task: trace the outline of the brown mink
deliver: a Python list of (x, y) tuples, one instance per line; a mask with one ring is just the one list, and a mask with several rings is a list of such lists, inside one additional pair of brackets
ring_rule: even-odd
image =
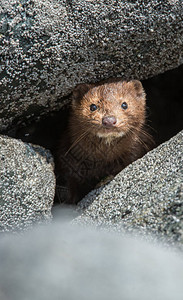
[(125, 81), (121, 79), (115, 79), (103, 83), (95, 84), (81, 84), (77, 86), (73, 92), (71, 107), (71, 113), (69, 118), (68, 127), (60, 141), (58, 153), (58, 167), (60, 175), (65, 178), (69, 192), (67, 203), (75, 204), (99, 182), (100, 180), (109, 175), (115, 175), (129, 164), (138, 158), (142, 157), (151, 147), (152, 137), (144, 130), (146, 112), (145, 93), (140, 81), (135, 80)]

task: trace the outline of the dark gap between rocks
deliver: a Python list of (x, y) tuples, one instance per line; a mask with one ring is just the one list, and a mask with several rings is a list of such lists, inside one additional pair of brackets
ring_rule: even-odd
[[(178, 68), (168, 71), (163, 74), (156, 76), (142, 82), (147, 95), (147, 113), (148, 125), (154, 129), (151, 132), (156, 142), (156, 146), (168, 140), (183, 129), (183, 100), (182, 102), (183, 94), (183, 65)], [(24, 141), (43, 146), (51, 151), (54, 156), (59, 138), (67, 123), (69, 112), (68, 106), (67, 106), (58, 112), (51, 112), (48, 116), (43, 118), (38, 122), (34, 122), (22, 128), (20, 127), (6, 132), (6, 134), (12, 137), (20, 139)]]
[(183, 129), (183, 64), (180, 67), (143, 81), (142, 82), (147, 95), (147, 112), (149, 123), (154, 130), (154, 134), (152, 131), (157, 146), (158, 145), (168, 140), (179, 132)]

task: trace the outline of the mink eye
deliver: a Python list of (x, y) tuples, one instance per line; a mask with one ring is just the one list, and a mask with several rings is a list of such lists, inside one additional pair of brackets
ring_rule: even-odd
[(93, 111), (97, 110), (97, 106), (95, 104), (91, 104), (90, 106), (90, 110)]
[(128, 107), (128, 104), (125, 102), (123, 102), (121, 106), (125, 111)]

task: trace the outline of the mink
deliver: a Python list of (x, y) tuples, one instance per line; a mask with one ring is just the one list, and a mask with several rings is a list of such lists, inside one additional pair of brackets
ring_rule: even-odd
[(123, 80), (119, 78), (96, 84), (79, 84), (73, 91), (70, 114), (67, 128), (60, 140), (58, 150), (58, 169), (60, 174), (65, 178), (69, 194), (66, 203), (76, 204), (91, 190), (104, 178), (110, 175), (114, 176), (131, 163), (142, 156), (152, 148), (153, 140), (151, 136), (145, 128), (146, 120), (146, 97), (145, 92), (140, 81), (136, 80)]

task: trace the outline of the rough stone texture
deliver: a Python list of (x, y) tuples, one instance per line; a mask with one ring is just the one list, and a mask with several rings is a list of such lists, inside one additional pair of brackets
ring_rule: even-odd
[(53, 161), (49, 152), (40, 147), (26, 144), (19, 140), (12, 139), (4, 136), (0, 136), (0, 231), (14, 231), (18, 229), (27, 229), (35, 223), (51, 220), (51, 210), (54, 196), (55, 186), (55, 178), (53, 170)]
[(84, 230), (76, 226), (71, 228), (59, 222), (28, 233), (21, 237), (13, 236), (9, 235), (4, 238), (1, 234), (0, 245), (0, 299), (5, 300), (48, 300), (53, 299), (76, 300), (74, 299), (85, 300), (112, 300), (117, 300), (121, 299), (130, 300), (170, 300), (174, 299), (178, 300), (182, 300), (183, 290), (182, 280), (183, 276), (183, 259), (181, 254), (165, 249), (159, 245), (154, 245), (134, 238), (92, 231), (88, 229)]
[(140, 79), (149, 77), (182, 64), (183, 44), (182, 40), (183, 30), (183, 2), (178, 0), (124, 1), (104, 1), (75, 0), (71, 1), (31, 0), (0, 0), (0, 52), (1, 62), (0, 85), (1, 100), (0, 107), (0, 129), (4, 130), (13, 122), (15, 124), (26, 117), (31, 118), (62, 106), (65, 100), (59, 102), (59, 98), (69, 94), (75, 85), (79, 82), (94, 81), (113, 76), (135, 77)]
[(113, 230), (122, 231), (126, 230), (131, 231), (138, 229), (142, 234), (147, 235), (150, 233), (158, 234), (163, 240), (164, 238), (172, 243), (177, 242), (180, 246), (183, 245), (183, 131), (170, 140), (147, 154), (141, 159), (131, 164), (114, 178), (115, 179), (105, 186), (91, 192), (79, 205), (80, 210), (84, 212), (73, 222), (85, 225), (90, 224), (97, 227), (109, 227)]

